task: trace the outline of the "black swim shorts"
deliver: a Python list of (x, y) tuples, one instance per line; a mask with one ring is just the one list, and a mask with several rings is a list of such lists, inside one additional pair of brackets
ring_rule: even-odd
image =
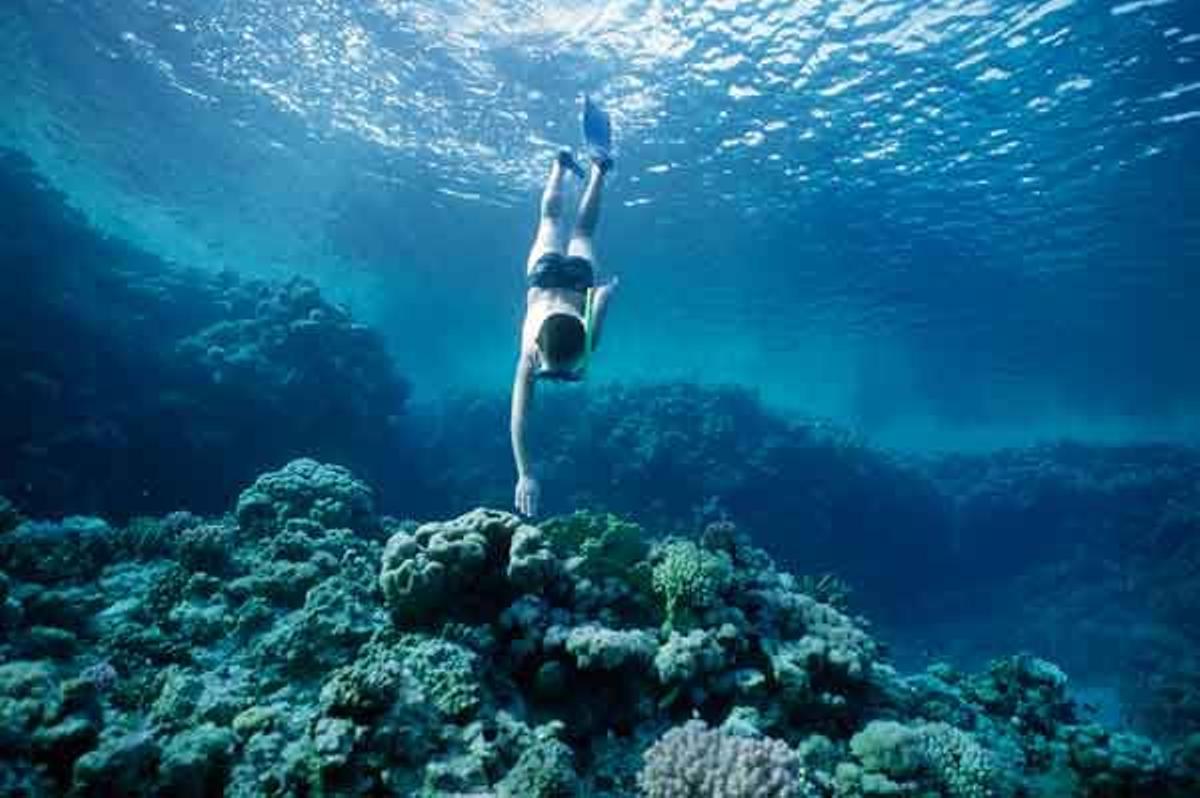
[(580, 292), (584, 292), (595, 285), (595, 276), (593, 266), (587, 258), (576, 256), (565, 256), (559, 253), (549, 252), (539, 258), (527, 276), (527, 283), (529, 287), (552, 289), (568, 289)]

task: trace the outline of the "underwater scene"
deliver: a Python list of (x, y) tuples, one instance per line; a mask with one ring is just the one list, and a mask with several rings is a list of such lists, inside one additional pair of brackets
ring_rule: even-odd
[(1095, 798), (1200, 796), (1200, 47), (1200, 3), (1188, 0), (5, 0), (0, 9), (0, 796), (470, 796), (474, 798)]

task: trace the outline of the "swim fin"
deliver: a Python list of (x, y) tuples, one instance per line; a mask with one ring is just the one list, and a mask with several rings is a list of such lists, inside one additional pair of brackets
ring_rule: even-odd
[(611, 150), (612, 146), (610, 118), (606, 112), (588, 96), (585, 94), (581, 122), (582, 134), (589, 156), (599, 164), (611, 164)]

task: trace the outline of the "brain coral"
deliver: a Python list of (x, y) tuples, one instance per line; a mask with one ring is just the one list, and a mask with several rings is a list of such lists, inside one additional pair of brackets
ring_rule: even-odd
[(413, 532), (401, 531), (391, 536), (385, 547), (379, 579), (380, 586), (395, 618), (402, 623), (420, 622), (448, 607), (460, 592), (469, 587), (477, 587), (480, 579), (502, 577), (507, 551), (514, 532), (522, 524), (517, 516), (493, 510), (477, 509), (450, 521), (423, 524)]
[(341, 466), (318, 463), (312, 459), (302, 458), (289, 463), (280, 470), (263, 474), (239, 496), (236, 513), (240, 528), (251, 536), (274, 535), (289, 519), (305, 519), (314, 521), (326, 528), (348, 527), (357, 531), (372, 530), (375, 524), (373, 495), (371, 489)]

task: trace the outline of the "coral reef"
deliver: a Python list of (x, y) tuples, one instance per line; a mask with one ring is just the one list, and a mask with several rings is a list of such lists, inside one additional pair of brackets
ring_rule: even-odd
[(652, 583), (655, 593), (662, 599), (666, 626), (669, 629), (716, 603), (720, 593), (731, 581), (731, 565), (721, 554), (706, 551), (690, 540), (672, 542), (663, 547), (659, 561), (655, 564), (652, 573)]
[[(479, 569), (489, 583), (476, 594), (469, 564), (443, 560), (471, 552), (445, 534), (411, 554), (395, 552), (387, 609), (427, 633), (448, 619), (478, 625), (492, 621), (491, 600), (505, 602), (503, 631), (521, 641), (505, 650), (526, 685), (553, 695), (565, 690), (579, 665), (566, 646), (575, 627), (591, 628), (597, 641), (633, 629), (654, 630), (665, 653), (628, 658), (656, 680), (667, 708), (780, 685), (788, 699), (767, 715), (816, 713), (827, 690), (796, 664), (835, 649), (832, 673), (863, 666), (853, 644), (781, 639), (776, 613), (728, 597), (762, 588), (744, 577), (762, 564), (721, 527), (734, 518), (779, 562), (807, 575), (788, 588), (846, 614), (852, 606), (872, 619), (899, 662), (925, 663), (931, 654), (982, 667), (1002, 641), (1061, 663), (1096, 714), (1182, 745), (1200, 724), (1200, 452), (1188, 446), (1055, 444), (1011, 451), (914, 457), (884, 452), (829, 424), (771, 413), (750, 390), (679, 383), (593, 386), (585, 393), (547, 390), (534, 442), (549, 510), (594, 509), (539, 524), (499, 528), (494, 550)], [(29, 629), (6, 650), (21, 658), (82, 656), (90, 633), (105, 640), (101, 655), (193, 666), (194, 651), (174, 634), (185, 628), (197, 641), (269, 639), (297, 672), (326, 655), (319, 644), (326, 609), (347, 623), (332, 630), (346, 647), (362, 640), (368, 627), (355, 606), (381, 590), (371, 567), (352, 573), (332, 566), (347, 548), (369, 560), (362, 538), (383, 538), (381, 511), (442, 520), (478, 504), (506, 507), (511, 499), (511, 455), (505, 435), (508, 399), (501, 394), (450, 396), (417, 414), (380, 338), (305, 280), (265, 280), (171, 265), (96, 229), (41, 180), (28, 158), (0, 149), (0, 186), (8, 199), (0, 243), (7, 289), (0, 293), (0, 440), (0, 556), (12, 569), (0, 577), (0, 627)], [(672, 568), (728, 556), (732, 577), (709, 603), (701, 578), (694, 592)], [(95, 596), (74, 586), (93, 573), (142, 600), (111, 605), (98, 620)], [(248, 486), (260, 473), (303, 454), (344, 464), (372, 486), (312, 463)], [(751, 624), (771, 624), (773, 638), (764, 645), (730, 639)], [(689, 536), (708, 525), (698, 548), (665, 549), (661, 536)], [(149, 517), (185, 506), (209, 516), (232, 510), (237, 518)], [(138, 699), (139, 684), (122, 678), (112, 694), (123, 706)], [(273, 618), (286, 609), (297, 623), (275, 629)], [(252, 549), (263, 561), (249, 569), (244, 554)], [(48, 589), (26, 596), (28, 579)], [(551, 626), (554, 657), (543, 658)], [(123, 567), (132, 556), (149, 567)]]
[[(1118, 692), (1123, 721), (1180, 739), (1200, 727), (1200, 551), (1200, 450), (1182, 445), (1091, 445), (1065, 443), (993, 452), (913, 456), (881, 452), (828, 424), (795, 421), (770, 413), (747, 390), (687, 384), (591, 387), (586, 393), (547, 391), (534, 449), (546, 466), (541, 480), (550, 511), (588, 507), (616, 514), (658, 534), (691, 533), (708, 522), (734, 519), (778, 560), (808, 575), (801, 588), (844, 610), (851, 588), (855, 610), (866, 613), (893, 644), (897, 660), (914, 664), (945, 656), (979, 665), (998, 655), (997, 639), (1052, 658), (1076, 675), (1077, 684)], [(505, 398), (474, 395), (448, 399), (420, 420), (428, 431), (418, 460), (437, 489), (424, 492), (410, 512), (438, 515), (477, 502), (508, 506), (511, 490), (508, 442), (493, 432), (506, 424)], [(457, 455), (469, 449), (469, 464)]]
[(7, 375), (0, 393), (0, 435), (6, 454), (0, 464), (0, 492), (30, 516), (100, 513), (113, 522), (139, 514), (167, 512), (185, 506), (211, 513), (225, 508), (231, 495), (260, 471), (305, 452), (351, 464), (369, 474), (392, 474), (404, 466), (391, 459), (401, 442), (395, 420), (403, 411), (408, 392), (380, 338), (326, 298), (307, 280), (270, 281), (177, 266), (100, 232), (39, 178), (28, 159), (0, 148), (0, 184), (9, 206), (0, 224), (0, 256), (7, 287), (0, 295), (0, 360)]
[(345, 468), (334, 465), (325, 465), (310, 459), (300, 459), (289, 463), (279, 471), (263, 474), (239, 496), (235, 513), (241, 530), (252, 535), (276, 534), (292, 519), (303, 519), (331, 528), (345, 528), (364, 532), (373, 528), (375, 522), (373, 493), (370, 488), (358, 480)]
[(850, 748), (855, 761), (840, 764), (835, 773), (835, 792), (843, 795), (882, 794), (921, 794), (944, 795), (950, 798), (987, 798), (1012, 794), (1012, 772), (1002, 766), (1015, 763), (1001, 763), (996, 753), (981, 745), (970, 733), (942, 722), (907, 725), (895, 721), (875, 720), (850, 740)]
[[(10, 794), (351, 795), (644, 796), (1077, 796), (1194, 795), (1200, 746), (1193, 740), (1169, 747), (1082, 719), (1061, 669), (1031, 656), (1012, 656), (973, 676), (941, 665), (907, 677), (891, 666), (862, 621), (804, 591), (813, 585), (782, 570), (727, 523), (694, 538), (654, 535), (615, 517), (583, 514), (532, 525), (501, 511), (479, 509), (442, 523), (402, 524), (376, 516), (370, 489), (346, 469), (305, 459), (263, 476), (244, 490), (232, 515), (217, 519), (178, 514), (119, 528), (94, 520), (27, 522), (0, 537), (0, 566), (4, 621), (0, 629), (0, 783)], [(69, 562), (68, 545), (80, 545), (87, 567)]]
[(702, 720), (694, 720), (669, 730), (646, 751), (644, 768), (639, 775), (639, 784), (646, 798), (802, 798), (816, 794), (815, 789), (806, 782), (798, 755), (784, 742), (766, 738), (747, 738), (708, 728)]
[[(1072, 673), (1077, 683), (1102, 686), (1114, 695), (1094, 701), (1094, 711), (1161, 737), (1181, 740), (1200, 726), (1200, 591), (1200, 452), (1177, 446), (1091, 447), (1065, 444), (968, 457), (958, 456), (931, 461), (923, 466), (954, 505), (966, 584), (948, 593), (928, 592), (918, 600), (922, 616), (947, 619), (943, 627), (924, 630), (923, 638), (961, 639), (963, 645), (942, 652), (959, 660), (971, 658), (997, 636), (1052, 658)], [(989, 606), (986, 636), (970, 632), (963, 606)]]
[(402, 622), (425, 620), (463, 599), (470, 604), (471, 598), (463, 594), (478, 595), (482, 581), (499, 578), (499, 571), (504, 568), (510, 541), (521, 522), (511, 514), (481, 509), (444, 523), (437, 522), (422, 525), (411, 532), (402, 531), (390, 537), (385, 548), (379, 582), (388, 605)]
[(553, 518), (542, 524), (541, 528), (559, 557), (574, 556), (579, 560), (571, 569), (578, 576), (594, 580), (610, 577), (622, 577), (645, 558), (647, 547), (643, 531), (638, 525), (610, 515), (577, 510), (572, 515)]

